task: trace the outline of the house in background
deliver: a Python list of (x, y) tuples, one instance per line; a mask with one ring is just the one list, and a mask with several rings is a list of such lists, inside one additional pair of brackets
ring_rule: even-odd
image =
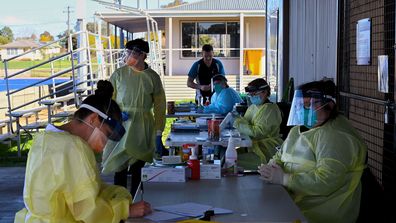
[[(17, 40), (8, 44), (0, 45), (0, 55), (2, 60), (10, 58), (35, 48), (40, 47), (39, 43), (33, 40), (27, 39), (23, 39), (21, 40)], [(19, 58), (19, 60), (39, 60), (43, 59), (43, 55), (40, 51), (36, 51), (27, 54)]]
[[(17, 55), (22, 54), (32, 49), (37, 48), (47, 43), (39, 43), (31, 39), (21, 39), (10, 43), (2, 45), (0, 45), (0, 54), (1, 60), (8, 59)], [(18, 58), (18, 60), (41, 60), (45, 58), (43, 57), (52, 57), (52, 56), (60, 53), (62, 47), (58, 44), (52, 44), (48, 46), (41, 49), (42, 50), (37, 50), (26, 54)]]
[[(268, 78), (265, 71), (266, 41), (266, 6), (264, 0), (207, 0), (194, 3), (182, 5), (170, 8), (158, 9), (149, 9), (145, 12), (156, 20), (165, 40), (163, 40), (162, 53), (164, 55), (165, 73), (164, 80), (168, 98), (175, 94), (191, 98), (193, 90), (186, 87), (187, 75), (192, 64), (201, 57), (201, 46), (208, 43), (213, 45), (216, 57), (220, 58), (225, 68), (227, 77), (231, 86), (240, 91), (250, 81), (258, 77)], [(124, 32), (127, 39), (132, 39), (135, 33), (147, 32), (146, 17), (140, 14), (129, 13), (124, 11), (96, 13), (101, 19), (119, 28)], [(186, 88), (189, 93), (186, 94)]]

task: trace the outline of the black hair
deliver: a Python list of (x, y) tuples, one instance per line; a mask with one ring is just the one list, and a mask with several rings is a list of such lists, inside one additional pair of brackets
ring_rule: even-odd
[[(91, 95), (84, 99), (82, 103), (85, 104), (90, 105), (94, 107), (105, 114), (107, 114), (111, 118), (118, 121), (121, 121), (121, 109), (115, 101), (111, 99), (114, 91), (114, 89), (110, 81), (104, 80), (99, 80), (97, 83), (97, 89), (95, 90), (95, 94)], [(86, 108), (79, 108), (74, 114), (74, 118), (78, 120), (84, 119), (93, 112)], [(101, 120), (103, 119), (100, 115), (99, 118)]]
[(218, 74), (212, 77), (213, 81), (223, 81), (227, 82), (228, 81), (224, 75)]
[[(326, 79), (323, 80), (310, 82), (303, 84), (298, 87), (299, 90), (301, 90), (304, 97), (311, 97), (318, 98), (322, 100), (322, 104), (327, 104), (322, 108), (324, 109), (329, 112), (330, 112), (329, 120), (332, 119), (336, 118), (338, 115), (338, 107), (335, 101), (334, 101), (336, 97), (337, 88), (335, 84), (332, 80)], [(330, 106), (329, 102), (333, 102), (334, 103), (334, 107)]]
[(258, 78), (248, 83), (248, 87), (253, 87), (257, 89), (260, 89), (260, 87), (265, 86), (267, 86), (262, 90), (267, 90), (267, 97), (270, 97), (271, 93), (271, 89), (267, 82), (267, 81), (262, 78)]
[(207, 44), (206, 44), (202, 46), (202, 51), (206, 52), (210, 52), (213, 51), (213, 47), (211, 45)]
[(149, 46), (148, 42), (140, 38), (138, 39), (136, 39), (128, 41), (125, 46), (126, 49), (133, 50), (135, 47), (146, 53), (149, 53)]
[(228, 81), (224, 75), (218, 74), (216, 75), (212, 78), (213, 82), (216, 81), (220, 81), (225, 83), (226, 88), (230, 87), (229, 86), (227, 83), (227, 81)]

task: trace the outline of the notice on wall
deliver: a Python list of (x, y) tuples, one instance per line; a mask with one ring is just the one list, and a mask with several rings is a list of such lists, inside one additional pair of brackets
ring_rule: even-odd
[(386, 55), (379, 55), (378, 58), (378, 91), (381, 92), (385, 93), (389, 93), (388, 78), (388, 56)]
[(358, 21), (357, 25), (356, 40), (356, 55), (357, 65), (369, 65), (371, 62), (371, 20), (368, 18), (364, 19), (362, 19)]

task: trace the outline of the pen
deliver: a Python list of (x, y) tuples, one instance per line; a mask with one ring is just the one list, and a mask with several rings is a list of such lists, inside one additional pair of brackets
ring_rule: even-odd
[[(140, 182), (137, 189), (133, 198), (132, 202), (133, 204), (136, 200), (137, 195), (142, 185), (142, 182)], [(143, 198), (143, 195), (142, 196)]]

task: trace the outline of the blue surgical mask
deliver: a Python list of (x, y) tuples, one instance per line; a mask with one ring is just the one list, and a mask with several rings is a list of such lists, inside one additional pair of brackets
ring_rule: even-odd
[(316, 125), (318, 120), (317, 119), (317, 112), (314, 110), (313, 109), (311, 117), (310, 115), (310, 109), (308, 109), (304, 108), (304, 126), (310, 129), (311, 128)]
[(264, 103), (263, 102), (262, 98), (258, 95), (253, 95), (255, 96), (249, 96), (249, 98), (252, 104), (256, 105), (260, 105)]
[(214, 84), (214, 91), (218, 94), (223, 90), (223, 86), (222, 88), (221, 84)]

